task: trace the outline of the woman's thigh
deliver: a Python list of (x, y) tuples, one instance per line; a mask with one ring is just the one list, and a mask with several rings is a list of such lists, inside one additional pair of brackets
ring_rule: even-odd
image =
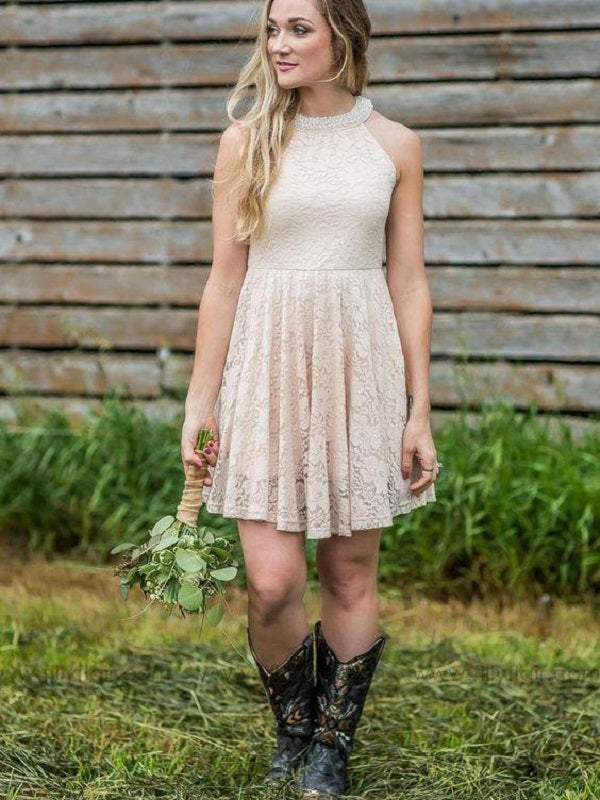
[(350, 537), (337, 535), (321, 539), (317, 542), (316, 559), (316, 564), (320, 579), (322, 583), (339, 583), (343, 584), (355, 580), (376, 579), (379, 561), (379, 551), (381, 539), (381, 528), (365, 530), (355, 530)]

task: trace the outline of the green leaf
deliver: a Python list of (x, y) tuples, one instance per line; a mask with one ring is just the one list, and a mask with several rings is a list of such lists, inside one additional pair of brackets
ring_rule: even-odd
[(223, 604), (219, 602), (213, 605), (206, 613), (205, 618), (208, 624), (215, 627), (219, 624), (223, 616)]
[(175, 579), (171, 578), (167, 583), (164, 589), (163, 598), (165, 603), (176, 603), (180, 586), (179, 582)]
[(129, 593), (129, 588), (127, 584), (125, 584), (121, 583), (120, 588), (120, 593), (124, 600), (127, 600)]
[(113, 548), (110, 552), (112, 554), (116, 554), (132, 548), (136, 546), (135, 544), (128, 542), (123, 543), (119, 544)]
[(195, 572), (203, 569), (206, 565), (206, 563), (192, 551), (179, 548), (176, 551), (175, 556), (176, 562), (181, 569), (187, 572)]
[(229, 559), (231, 551), (215, 546), (211, 546), (210, 551), (211, 555), (217, 556), (222, 559)]
[(171, 546), (177, 542), (179, 538), (178, 534), (174, 533), (168, 533), (163, 536), (158, 544), (154, 548), (154, 553), (159, 552), (166, 549)]
[(236, 576), (237, 572), (237, 567), (231, 566), (227, 567), (209, 571), (212, 577), (219, 580), (224, 581), (232, 580)]
[(212, 544), (213, 543), (215, 538), (213, 532), (207, 529), (203, 537), (203, 539), (204, 543), (208, 544)]
[(179, 590), (177, 599), (179, 604), (185, 609), (189, 611), (198, 611), (202, 605), (203, 599), (203, 591), (194, 585), (185, 583), (187, 584), (182, 584)]
[(151, 531), (151, 536), (160, 535), (164, 533), (170, 526), (174, 522), (175, 518), (169, 515), (162, 518), (156, 522)]

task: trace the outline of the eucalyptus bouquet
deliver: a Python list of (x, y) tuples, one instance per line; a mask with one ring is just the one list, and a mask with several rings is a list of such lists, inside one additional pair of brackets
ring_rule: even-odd
[[(198, 527), (197, 520), (202, 501), (202, 488), (209, 469), (191, 465), (185, 481), (181, 500), (177, 507), (176, 518), (169, 514), (158, 520), (149, 532), (149, 537), (141, 546), (126, 541), (111, 549), (111, 554), (126, 553), (113, 572), (121, 578), (121, 595), (126, 601), (131, 588), (138, 583), (145, 596), (166, 606), (177, 606), (185, 618), (185, 612), (201, 613), (210, 624), (218, 625), (223, 615), (225, 584), (237, 575), (238, 562), (232, 557), (233, 543), (217, 534), (207, 526)], [(201, 428), (195, 450), (200, 455), (206, 444), (215, 435), (210, 429)], [(207, 600), (214, 597), (218, 599), (208, 607)]]

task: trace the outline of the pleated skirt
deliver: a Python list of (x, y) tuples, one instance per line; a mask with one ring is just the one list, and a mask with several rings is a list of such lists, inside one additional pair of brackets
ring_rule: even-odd
[(382, 267), (359, 269), (302, 270), (279, 268), (248, 268), (240, 293), (214, 415), (219, 427), (219, 453), (215, 466), (210, 468), (213, 483), (202, 490), (206, 510), (226, 517), (274, 522), (279, 530), (303, 532), (307, 538), (323, 538), (335, 535), (351, 536), (353, 531), (391, 526), (394, 517), (436, 500), (434, 485), (416, 496), (401, 475), (402, 438), (407, 416), (404, 360), (394, 309)]

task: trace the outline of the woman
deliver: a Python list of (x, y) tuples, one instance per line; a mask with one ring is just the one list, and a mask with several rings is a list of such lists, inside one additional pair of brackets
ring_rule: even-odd
[[(185, 468), (209, 466), (202, 496), (208, 510), (237, 520), (247, 573), (248, 599), (248, 643), (277, 722), (277, 744), (268, 777), (271, 782), (289, 778), (303, 764), (298, 783), (308, 794), (342, 795), (349, 788), (347, 765), (356, 727), (387, 636), (378, 633), (377, 570), (381, 528), (392, 524), (393, 517), (435, 500), (434, 482), (440, 469), (431, 432), (428, 379), (432, 308), (423, 259), (422, 155), (419, 137), (408, 128), (377, 113), (362, 92), (367, 80), (366, 54), (371, 24), (362, 0), (267, 0), (262, 11), (256, 47), (230, 96), (227, 108), (232, 123), (221, 136), (215, 167), (213, 221), (215, 257), (200, 303), (195, 361), (185, 405), (181, 453)], [(323, 601), (313, 643), (302, 601), (306, 578), (305, 538), (317, 538), (317, 565)], [(200, 458), (193, 450), (200, 426), (213, 429), (213, 443)], [(241, 121), (233, 117), (233, 109), (251, 86), (254, 101)], [(316, 651), (316, 687), (314, 683), (313, 647)], [(385, 242), (387, 271), (381, 268)]]

